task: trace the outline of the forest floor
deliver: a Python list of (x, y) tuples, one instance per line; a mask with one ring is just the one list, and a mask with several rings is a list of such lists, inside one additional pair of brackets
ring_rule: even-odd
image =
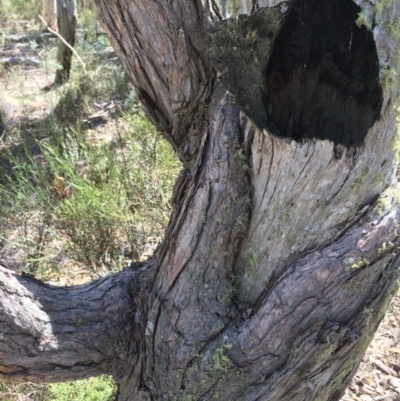
[[(47, 92), (42, 89), (52, 83), (57, 67), (55, 63), (55, 39), (50, 37), (43, 39), (39, 36), (24, 36), (20, 33), (4, 37), (0, 49), (0, 135), (0, 167), (4, 173), (13, 168), (4, 156), (10, 148), (14, 152), (26, 152), (25, 146), (31, 145), (31, 151), (35, 152), (35, 145), (48, 135), (38, 129), (38, 121), (46, 120), (49, 116), (60, 111), (60, 101), (67, 92), (60, 90)], [(394, 298), (354, 378), (341, 401), (376, 401), (381, 400), (400, 401), (400, 292)], [(119, 113), (130, 100), (130, 90), (128, 84), (123, 95), (115, 91), (102, 91), (91, 88), (91, 94), (98, 94), (89, 99), (80, 120), (86, 125), (85, 134), (96, 142), (102, 141), (109, 143), (118, 136), (118, 130), (124, 122), (118, 122)], [(56, 260), (59, 265), (57, 269), (44, 272), (43, 269), (34, 269), (36, 276), (59, 285), (79, 284), (108, 271), (90, 270), (84, 267), (84, 263), (79, 263), (70, 258), (64, 257)], [(1, 242), (0, 234), (0, 262), (16, 270), (26, 269), (25, 259), (29, 256), (29, 250), (20, 248), (15, 245), (15, 239)], [(91, 61), (98, 63), (100, 59), (114, 66), (118, 64), (111, 49), (104, 44), (91, 43), (91, 52), (96, 53), (97, 61)], [(135, 256), (142, 259), (149, 255), (157, 240), (153, 238), (147, 239)], [(0, 399), (37, 400), (45, 399), (36, 393), (28, 395), (20, 394), (16, 398), (10, 390), (8, 395), (0, 392)], [(73, 114), (79, 113), (83, 103), (73, 105), (76, 98), (71, 105)], [(30, 230), (35, 231), (33, 238), (38, 236), (37, 227), (25, 227), (25, 232)], [(53, 183), (52, 189), (65, 192), (67, 188), (59, 188)], [(20, 235), (21, 226), (13, 232), (14, 237)], [(53, 250), (61, 245), (53, 241)], [(179, 170), (177, 162), (174, 169), (174, 175)], [(61, 117), (68, 120), (70, 112)], [(173, 182), (175, 176), (171, 176), (168, 182)], [(118, 70), (113, 66), (112, 75)], [(46, 260), (47, 254), (42, 254), (42, 258)], [(118, 74), (123, 74), (119, 65)], [(25, 139), (21, 148), (21, 138)], [(46, 41), (44, 46), (40, 40)]]

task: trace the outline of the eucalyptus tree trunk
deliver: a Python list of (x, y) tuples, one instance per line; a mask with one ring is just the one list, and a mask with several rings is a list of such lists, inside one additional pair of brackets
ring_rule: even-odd
[(75, 0), (57, 0), (57, 19), (58, 33), (64, 40), (59, 40), (57, 56), (58, 69), (57, 70), (55, 80), (55, 84), (58, 85), (62, 84), (69, 80), (72, 61), (72, 56), (73, 52), (72, 49), (75, 43), (76, 28), (77, 24), (76, 8), (76, 4)]
[(185, 166), (175, 185), (171, 220), (164, 241), (154, 257), (146, 263), (89, 284), (68, 288), (49, 287), (28, 277), (1, 270), (0, 365), (1, 378), (16, 381), (32, 380), (63, 381), (110, 372), (119, 384), (118, 400), (326, 401), (339, 400), (354, 373), (397, 287), (399, 256), (400, 193), (395, 180), (398, 145), (396, 122), (398, 91), (394, 80), (399, 46), (394, 27), (400, 15), (400, 5), (393, 1), (372, 5), (369, 1), (319, 0), (265, 1), (254, 15), (220, 23), (215, 3), (195, 0), (95, 0), (114, 47), (132, 81), (148, 117), (172, 144)]
[(48, 28), (48, 27), (56, 31), (57, 29), (57, 21), (56, 4), (56, 0), (42, 0), (42, 16), (46, 24), (43, 27), (44, 30)]

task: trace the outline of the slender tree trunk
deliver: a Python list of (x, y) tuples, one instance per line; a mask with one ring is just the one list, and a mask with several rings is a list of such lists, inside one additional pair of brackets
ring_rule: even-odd
[(57, 21), (56, 4), (56, 0), (42, 0), (42, 16), (47, 25), (43, 25), (43, 29), (47, 29), (49, 26), (52, 30), (57, 31)]
[(56, 73), (55, 82), (56, 85), (60, 85), (69, 80), (70, 73), (72, 62), (72, 53), (71, 47), (73, 47), (75, 43), (75, 38), (77, 21), (76, 14), (76, 7), (75, 0), (57, 0), (57, 20), (58, 32), (70, 46), (67, 46), (63, 41), (59, 41), (57, 56), (58, 69)]
[[(393, 81), (399, 47), (392, 25), (400, 15), (400, 5), (392, 3), (378, 9), (366, 1), (357, 5), (350, 0), (302, 0), (257, 4), (266, 7), (250, 16), (220, 23), (216, 3), (193, 0), (117, 0), (95, 0), (113, 44), (142, 101), (146, 114), (176, 149), (185, 167), (174, 187), (173, 212), (164, 242), (150, 263), (86, 285), (68, 289), (53, 289), (6, 271), (1, 274), (1, 332), (4, 339), (0, 356), (2, 377), (11, 380), (44, 379), (60, 380), (104, 372), (112, 373), (119, 386), (118, 400), (205, 400), (338, 401), (354, 373), (397, 287), (399, 260), (400, 193), (395, 183), (398, 144), (396, 126), (398, 91)], [(373, 31), (356, 23), (360, 13), (379, 28)], [(23, 309), (30, 311), (29, 318), (21, 318)]]
[(227, 0), (220, 0), (221, 10), (221, 14), (223, 18), (227, 18)]

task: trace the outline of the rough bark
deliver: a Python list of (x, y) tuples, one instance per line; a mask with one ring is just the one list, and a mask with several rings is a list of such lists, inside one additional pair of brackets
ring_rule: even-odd
[(65, 288), (61, 288), (44, 284), (28, 275), (18, 275), (0, 266), (0, 294), (1, 298), (0, 337), (0, 379), (13, 382), (36, 381), (56, 382), (80, 379), (95, 376), (100, 374), (123, 369), (123, 361), (129, 356), (135, 358), (138, 352), (138, 324), (140, 316), (140, 293), (146, 284), (150, 263), (134, 271), (128, 270), (104, 279), (97, 280), (87, 284)]
[[(257, 1), (255, 7), (276, 7), (221, 23), (215, 3), (195, 0), (117, 1), (95, 0), (113, 44), (142, 101), (147, 115), (177, 150), (185, 166), (174, 188), (172, 220), (152, 265), (101, 280), (102, 296), (89, 286), (76, 289), (49, 289), (28, 279), (12, 276), (21, 289), (18, 295), (7, 289), (12, 277), (2, 276), (2, 308), (6, 327), (28, 337), (29, 349), (20, 346), (4, 329), (5, 344), (15, 349), (21, 363), (13, 367), (4, 350), (0, 369), (19, 380), (43, 378), (42, 370), (51, 371), (51, 357), (61, 350), (41, 350), (48, 334), (67, 344), (65, 353), (73, 352), (72, 362), (61, 364), (65, 371), (76, 369), (83, 375), (111, 372), (119, 385), (118, 400), (267, 400), (271, 401), (338, 400), (351, 378), (396, 289), (399, 263), (397, 230), (400, 222), (399, 190), (394, 182), (397, 160), (396, 117), (397, 89), (388, 79), (397, 65), (398, 43), (390, 25), (400, 16), (400, 6), (394, 2), (378, 9), (367, 1), (335, 0)], [(89, 327), (105, 346), (98, 347), (77, 322), (76, 314), (67, 315), (63, 321), (70, 329), (65, 338), (58, 314), (51, 309), (57, 306), (60, 315), (76, 299), (70, 295), (78, 290), (80, 298), (74, 310), (88, 308)], [(38, 293), (37, 313), (29, 320), (20, 320), (20, 310), (30, 307), (29, 296)], [(355, 23), (361, 10), (374, 28), (373, 32)], [(38, 365), (23, 365), (30, 351), (39, 356)], [(50, 307), (42, 290), (61, 297)], [(95, 313), (98, 298), (113, 312)], [(81, 348), (69, 350), (68, 335), (75, 336)], [(8, 305), (22, 305), (10, 312)]]
[(69, 79), (72, 63), (72, 53), (71, 47), (73, 47), (75, 43), (76, 25), (77, 25), (76, 8), (75, 0), (57, 0), (57, 20), (58, 32), (70, 46), (67, 46), (63, 41), (59, 40), (57, 55), (57, 62), (59, 65), (56, 73), (55, 82), (54, 80), (55, 85), (60, 85), (68, 81)]

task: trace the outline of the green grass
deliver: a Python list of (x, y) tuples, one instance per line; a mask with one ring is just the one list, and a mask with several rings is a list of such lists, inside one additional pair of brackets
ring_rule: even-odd
[(0, 4), (0, 20), (14, 20), (17, 16), (17, 18), (30, 21), (32, 17), (41, 14), (41, 6), (42, 4), (41, 0), (2, 0)]
[(112, 399), (115, 392), (115, 386), (111, 377), (107, 376), (102, 376), (84, 380), (71, 382), (52, 384), (49, 387), (49, 395), (46, 401), (109, 401)]
[(114, 382), (110, 376), (105, 375), (85, 380), (81, 380), (73, 382), (68, 382), (52, 384), (48, 385), (44, 384), (10, 384), (0, 383), (0, 397), (1, 401), (31, 400), (32, 401), (112, 401), (116, 390)]
[(43, 272), (59, 254), (51, 255), (45, 249), (47, 243), (52, 240), (63, 244), (63, 248), (77, 261), (93, 269), (102, 266), (114, 271), (124, 264), (139, 257), (145, 238), (149, 236), (161, 237), (168, 221), (170, 210), (169, 201), (174, 178), (181, 167), (168, 143), (162, 139), (140, 112), (125, 112), (119, 120), (117, 135), (108, 142), (98, 143), (92, 139), (77, 125), (70, 127), (63, 126), (51, 119), (46, 124), (47, 138), (36, 142), (39, 153), (35, 156), (24, 142), (22, 155), (16, 155), (9, 151), (7, 155), (8, 161), (12, 166), (11, 175), (0, 175), (1, 223), (2, 236), (7, 237), (7, 228), (35, 224), (39, 231), (34, 238), (28, 234), (20, 236), (18, 246), (26, 249), (30, 257), (27, 262), (29, 272), (34, 274), (39, 270)]

